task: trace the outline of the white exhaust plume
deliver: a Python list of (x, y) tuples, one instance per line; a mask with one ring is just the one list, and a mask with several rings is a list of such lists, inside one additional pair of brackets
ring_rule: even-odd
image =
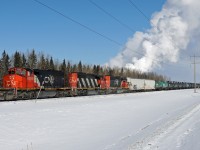
[(152, 71), (156, 68), (161, 67), (162, 62), (177, 62), (179, 59), (179, 54), (188, 49), (189, 45), (197, 46), (199, 42), (196, 38), (200, 36), (200, 1), (198, 0), (168, 0), (164, 5), (161, 11), (154, 14), (151, 20), (151, 29), (145, 32), (136, 32), (133, 37), (129, 39), (125, 45), (125, 48), (115, 57), (110, 60), (108, 64), (112, 67), (118, 66), (119, 67), (126, 67), (132, 69), (136, 69), (144, 72), (148, 71)]

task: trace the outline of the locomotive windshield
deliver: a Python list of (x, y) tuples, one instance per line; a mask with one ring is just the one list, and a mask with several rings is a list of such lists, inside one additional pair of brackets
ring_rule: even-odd
[(15, 70), (11, 69), (13, 70), (9, 70), (8, 73), (11, 74), (15, 74)]
[(16, 74), (19, 75), (25, 76), (26, 74), (26, 70), (21, 68), (16, 68)]
[(14, 68), (12, 69), (11, 69), (7, 72), (10, 74), (15, 74), (25, 76), (26, 74), (26, 70), (21, 68)]

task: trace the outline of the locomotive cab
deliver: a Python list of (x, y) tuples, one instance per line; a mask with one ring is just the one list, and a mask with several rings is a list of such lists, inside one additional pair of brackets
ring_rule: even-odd
[(6, 88), (14, 88), (21, 89), (34, 88), (34, 74), (32, 70), (31, 69), (19, 68), (11, 68), (8, 70), (8, 74), (3, 77), (3, 87)]

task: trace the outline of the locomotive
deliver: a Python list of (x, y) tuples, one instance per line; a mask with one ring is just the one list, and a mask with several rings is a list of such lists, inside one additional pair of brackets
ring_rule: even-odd
[[(112, 94), (133, 92), (140, 91), (164, 90), (185, 89), (190, 88), (194, 88), (195, 85), (192, 83), (181, 82), (169, 81), (159, 81), (143, 79), (135, 79), (127, 77), (113, 76), (108, 75), (102, 76), (80, 72), (73, 72), (65, 74), (63, 71), (51, 70), (46, 70), (23, 68), (14, 67), (8, 70), (8, 74), (3, 77), (2, 82), (2, 88), (0, 88), (0, 100), (10, 100), (27, 99), (50, 98), (56, 97), (79, 96), (95, 95), (108, 94)], [(196, 87), (200, 87), (200, 84), (197, 84)]]

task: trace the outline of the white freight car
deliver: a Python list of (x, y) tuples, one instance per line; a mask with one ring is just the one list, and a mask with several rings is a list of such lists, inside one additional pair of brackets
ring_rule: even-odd
[(129, 78), (128, 76), (127, 81), (129, 84), (129, 89), (132, 90), (139, 90), (137, 91), (142, 90), (154, 90), (155, 88), (155, 81), (153, 80), (141, 79), (137, 79)]

